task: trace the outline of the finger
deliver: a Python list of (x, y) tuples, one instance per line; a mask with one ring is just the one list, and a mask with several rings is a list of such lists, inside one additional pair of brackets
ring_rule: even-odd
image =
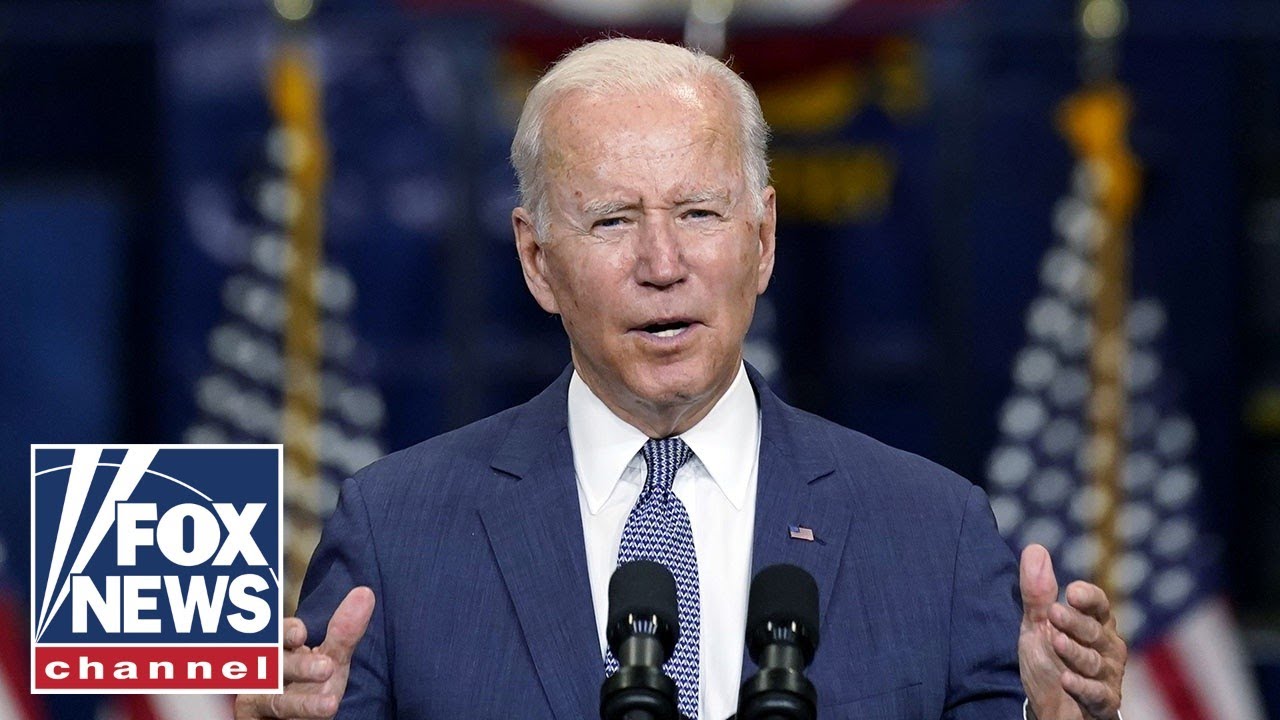
[(283, 694), (267, 696), (273, 699), (271, 704), (272, 710), (278, 714), (271, 716), (278, 718), (317, 720), (326, 720), (336, 715), (340, 699), (337, 695), (330, 693), (296, 692), (287, 691)]
[(1055, 652), (1067, 668), (1086, 678), (1098, 679), (1105, 668), (1102, 656), (1098, 651), (1080, 644), (1067, 635), (1059, 632), (1054, 634), (1052, 645)]
[(284, 649), (287, 651), (303, 646), (306, 642), (307, 632), (305, 625), (301, 619), (294, 617), (289, 617), (284, 620), (283, 630), (284, 640)]
[(255, 706), (255, 700), (256, 696), (244, 694), (239, 694), (234, 701), (234, 720), (257, 720), (262, 717)]
[(335, 611), (329, 622), (325, 642), (317, 649), (339, 664), (348, 664), (355, 647), (365, 633), (373, 611), (375, 600), (371, 589), (367, 587), (358, 587), (350, 591)]
[(1066, 600), (1072, 607), (1104, 624), (1111, 620), (1111, 611), (1110, 604), (1105, 592), (1099, 586), (1083, 581), (1075, 581), (1068, 586), (1066, 593)]
[(1101, 681), (1082, 677), (1070, 670), (1065, 670), (1060, 678), (1063, 689), (1093, 717), (1100, 718), (1116, 717), (1120, 707), (1121, 699), (1118, 690)]
[(1024, 622), (1038, 623), (1046, 619), (1050, 608), (1057, 598), (1058, 588), (1052, 565), (1052, 561), (1047, 550), (1042, 545), (1032, 544), (1023, 550), (1020, 562), (1020, 588), (1024, 610)]
[(1068, 635), (1076, 641), (1089, 647), (1096, 648), (1103, 638), (1103, 626), (1094, 618), (1084, 614), (1072, 607), (1059, 603), (1054, 603), (1050, 609), (1049, 620), (1056, 629)]
[(304, 692), (290, 687), (283, 694), (257, 695), (241, 695), (236, 699), (236, 720), (256, 720), (260, 718), (304, 718), (309, 720), (330, 718), (337, 713), (339, 698), (331, 693)]
[(326, 680), (332, 675), (334, 668), (334, 662), (330, 657), (318, 652), (313, 652), (306, 648), (285, 653), (284, 662), (284, 683), (303, 682), (313, 682), (318, 683)]

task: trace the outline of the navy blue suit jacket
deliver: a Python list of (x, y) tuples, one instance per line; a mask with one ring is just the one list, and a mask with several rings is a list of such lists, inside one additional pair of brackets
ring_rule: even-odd
[[(367, 634), (357, 648), (339, 717), (345, 720), (500, 718), (588, 720), (598, 717), (598, 690), (604, 677), (593, 613), (567, 420), (568, 371), (531, 402), (381, 459), (347, 481), (304, 580), (300, 614), (317, 643), (334, 608), (354, 585), (370, 585), (378, 601)], [(762, 425), (752, 571), (783, 561), (808, 569), (820, 587), (821, 644), (808, 674), (818, 688), (820, 718), (868, 720), (988, 720), (1021, 718), (1022, 693), (1015, 654), (1021, 612), (1014, 557), (999, 536), (984, 493), (965, 480), (930, 462), (781, 403), (753, 369), (749, 374), (760, 404)], [(818, 543), (791, 539), (788, 525), (812, 527)], [(744, 679), (756, 669), (744, 658)]]

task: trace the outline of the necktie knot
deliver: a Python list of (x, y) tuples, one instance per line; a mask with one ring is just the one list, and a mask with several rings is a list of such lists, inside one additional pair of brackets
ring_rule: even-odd
[(646, 490), (659, 491), (665, 496), (671, 489), (677, 472), (693, 454), (691, 449), (679, 436), (660, 439), (651, 439), (646, 442), (642, 450), (647, 465)]

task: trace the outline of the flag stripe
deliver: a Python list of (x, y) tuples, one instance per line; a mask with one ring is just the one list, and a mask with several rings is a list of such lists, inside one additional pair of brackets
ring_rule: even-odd
[(153, 710), (150, 697), (139, 695), (120, 696), (120, 706), (123, 711), (122, 715), (129, 720), (161, 720)]
[(1180, 654), (1169, 642), (1162, 640), (1151, 645), (1145, 653), (1152, 668), (1152, 677), (1166, 699), (1171, 711), (1170, 717), (1179, 720), (1214, 720), (1212, 716), (1206, 711), (1185, 670)]
[(1188, 677), (1206, 706), (1215, 709), (1214, 720), (1264, 720), (1260, 709), (1262, 702), (1255, 685), (1247, 680), (1251, 674), (1245, 651), (1232, 621), (1226, 599), (1216, 597), (1190, 612), (1185, 621), (1174, 627), (1170, 641), (1182, 657), (1195, 659), (1187, 664)]
[(190, 720), (195, 717), (204, 720), (230, 720), (233, 714), (234, 704), (234, 696), (226, 695), (157, 695), (151, 697), (152, 707), (156, 720)]
[(1145, 658), (1140, 653), (1130, 657), (1124, 676), (1122, 710), (1123, 720), (1168, 720), (1172, 715), (1160, 690), (1153, 679)]
[(9, 718), (14, 718), (20, 720), (26, 720), (29, 716), (19, 709), (17, 705), (17, 697), (20, 693), (16, 688), (12, 688), (6, 679), (0, 678), (0, 717)]

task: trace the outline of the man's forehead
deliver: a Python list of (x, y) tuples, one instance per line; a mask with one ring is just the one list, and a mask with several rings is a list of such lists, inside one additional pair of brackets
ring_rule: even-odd
[(742, 154), (732, 109), (723, 93), (709, 92), (707, 84), (687, 84), (653, 90), (606, 93), (569, 90), (551, 107), (543, 129), (542, 171), (551, 195), (562, 209), (579, 214), (600, 216), (629, 208), (652, 208), (718, 200), (731, 205), (742, 192)]
[(726, 151), (718, 157), (709, 157), (691, 149), (689, 162), (647, 164), (643, 163), (613, 162), (603, 158), (581, 158), (549, 167), (547, 177), (553, 194), (569, 207), (588, 212), (614, 210), (627, 207), (674, 205), (707, 202), (733, 203), (743, 190), (742, 184), (744, 179), (733, 154)]
[(647, 110), (664, 118), (679, 118), (700, 120), (701, 130), (716, 135), (736, 136), (733, 130), (736, 121), (727, 95), (709, 81), (695, 83), (679, 82), (667, 87), (648, 90), (627, 90), (605, 91), (574, 89), (565, 91), (550, 104), (543, 129), (544, 153), (559, 154), (584, 144), (607, 143), (610, 135), (642, 134), (650, 128), (646, 124), (627, 122)]

